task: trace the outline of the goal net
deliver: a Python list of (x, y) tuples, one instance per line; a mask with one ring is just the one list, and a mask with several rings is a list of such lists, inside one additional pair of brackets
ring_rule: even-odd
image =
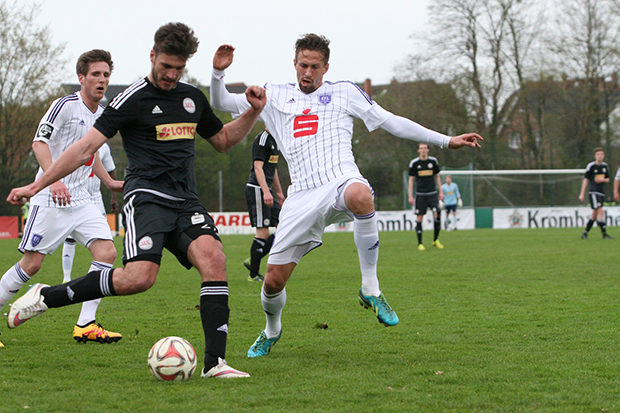
[[(459, 187), (464, 206), (475, 207), (516, 207), (539, 206), (567, 206), (584, 204), (578, 200), (585, 169), (526, 170), (452, 170), (446, 169), (441, 171), (442, 182), (445, 182), (445, 176), (450, 175), (452, 179)], [(610, 186), (607, 194), (613, 194)]]

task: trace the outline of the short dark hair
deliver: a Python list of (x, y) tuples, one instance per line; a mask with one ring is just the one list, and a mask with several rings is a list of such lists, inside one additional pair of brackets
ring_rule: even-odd
[(420, 149), (422, 145), (424, 145), (428, 148), (426, 149), (430, 149), (430, 147), (428, 143), (425, 143), (421, 142), (423, 143), (418, 143), (418, 149)]
[(154, 36), (154, 44), (153, 49), (156, 55), (162, 53), (179, 57), (186, 60), (192, 57), (198, 49), (199, 41), (194, 32), (189, 26), (179, 22), (169, 23), (160, 27), (156, 32)]
[(104, 50), (98, 49), (94, 49), (80, 55), (77, 61), (76, 68), (76, 74), (86, 76), (88, 73), (91, 64), (97, 62), (106, 62), (109, 66), (110, 72), (112, 72), (114, 67), (110, 52)]
[(302, 50), (318, 51), (323, 54), (323, 60), (324, 64), (328, 64), (330, 55), (330, 51), (329, 47), (330, 41), (324, 36), (311, 33), (302, 35), (296, 42), (295, 45), (295, 59)]
[(604, 149), (602, 147), (598, 147), (594, 149), (594, 154), (596, 154), (598, 152), (604, 152)]

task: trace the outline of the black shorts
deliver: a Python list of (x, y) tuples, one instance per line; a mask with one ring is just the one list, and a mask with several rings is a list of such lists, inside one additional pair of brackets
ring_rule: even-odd
[(604, 197), (604, 195), (596, 193), (589, 193), (588, 197), (589, 197), (590, 204), (592, 209), (597, 209), (603, 207)]
[(281, 207), (274, 195), (274, 204), (270, 207), (264, 204), (262, 194), (261, 188), (253, 185), (247, 185), (246, 188), (245, 193), (248, 211), (252, 227), (261, 228), (276, 227), (279, 222), (279, 216)]
[(170, 200), (145, 192), (137, 192), (126, 199), (123, 209), (123, 224), (125, 229), (123, 262), (140, 261), (150, 261), (160, 265), (163, 248), (167, 249), (175, 255), (180, 263), (188, 269), (193, 266), (188, 259), (187, 253), (190, 243), (202, 235), (209, 235), (221, 242), (213, 220), (201, 203), (196, 199), (177, 201)]
[(445, 205), (446, 214), (447, 213), (452, 212), (456, 212), (457, 208), (457, 204), (453, 204), (455, 205)]
[(416, 194), (414, 207), (414, 211), (415, 215), (425, 215), (430, 208), (433, 212), (439, 212), (439, 206), (438, 193), (433, 194)]

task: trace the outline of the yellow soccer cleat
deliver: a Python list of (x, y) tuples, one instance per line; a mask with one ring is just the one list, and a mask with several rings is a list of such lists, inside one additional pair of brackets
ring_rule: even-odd
[(81, 342), (86, 342), (90, 341), (102, 343), (108, 343), (117, 342), (122, 339), (122, 335), (119, 333), (111, 332), (104, 329), (100, 324), (96, 323), (92, 323), (87, 326), (82, 328), (76, 325), (73, 332), (73, 337), (76, 341)]
[(437, 240), (433, 242), (433, 246), (439, 249), (443, 249), (445, 247), (439, 242), (441, 241)]
[(426, 251), (426, 249), (423, 244), (419, 244), (417, 248), (418, 251)]

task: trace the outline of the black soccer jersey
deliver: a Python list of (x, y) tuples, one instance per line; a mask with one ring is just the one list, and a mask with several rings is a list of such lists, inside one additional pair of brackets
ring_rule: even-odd
[(204, 94), (197, 88), (185, 83), (180, 83), (170, 91), (164, 91), (157, 88), (145, 78), (131, 85), (123, 92), (113, 99), (94, 125), (106, 137), (111, 138), (120, 130), (128, 162), (124, 186), (124, 196), (136, 191), (146, 191), (170, 199), (182, 199), (197, 198), (194, 170), (194, 139), (196, 131), (201, 137), (207, 139), (218, 133), (222, 129), (223, 125), (219, 118), (214, 114)]
[(586, 166), (586, 171), (584, 177), (590, 181), (589, 189), (589, 193), (599, 194), (605, 196), (605, 183), (599, 183), (595, 182), (595, 177), (609, 178), (609, 168), (607, 164), (603, 162), (599, 165), (596, 164), (596, 162), (591, 162)]
[(437, 192), (435, 177), (440, 171), (440, 169), (436, 158), (432, 157), (429, 157), (425, 160), (421, 160), (419, 157), (412, 160), (409, 165), (409, 176), (415, 177), (415, 194), (432, 194)]
[(257, 135), (252, 144), (252, 166), (248, 182), (250, 184), (259, 186), (254, 169), (254, 161), (260, 161), (264, 162), (263, 169), (268, 187), (271, 188), (275, 174), (280, 153), (275, 140), (266, 130)]

